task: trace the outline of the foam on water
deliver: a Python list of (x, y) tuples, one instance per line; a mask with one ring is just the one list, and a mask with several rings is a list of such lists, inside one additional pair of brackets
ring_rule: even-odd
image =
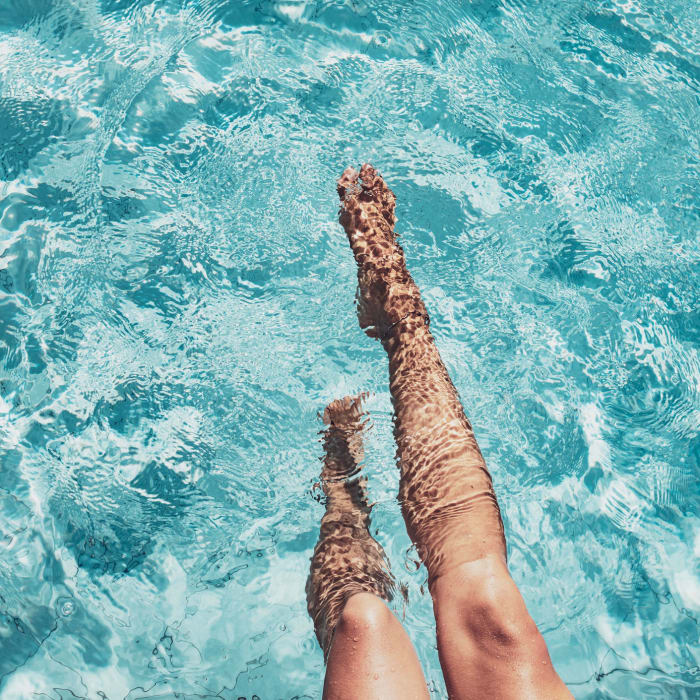
[(372, 161), (398, 196), (398, 225), (412, 274), (424, 292), (435, 336), (481, 443), (503, 509), (511, 567), (562, 676), (578, 698), (695, 697), (700, 692), (698, 527), (700, 434), (700, 257), (699, 230), (700, 16), (696, 2), (625, 2), (289, 1), (5, 0), (0, 8), (0, 363), (0, 696), (56, 698), (320, 698), (323, 663), (305, 607), (304, 584), (322, 510), (312, 491), (320, 469), (317, 413), (332, 398), (369, 389), (373, 428), (365, 437), (374, 529), (411, 601), (402, 612), (435, 697), (444, 697), (429, 600), (399, 513), (386, 362), (380, 348), (360, 332), (354, 313), (355, 266), (337, 218), (335, 180), (346, 165)]

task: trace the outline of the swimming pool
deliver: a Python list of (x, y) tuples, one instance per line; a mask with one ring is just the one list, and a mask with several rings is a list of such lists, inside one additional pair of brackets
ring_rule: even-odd
[(380, 347), (361, 333), (354, 313), (355, 265), (338, 222), (334, 181), (346, 165), (369, 161), (380, 170), (398, 197), (397, 215), (408, 262), (432, 315), (432, 328), (492, 472), (504, 516), (512, 571), (549, 646), (556, 668), (578, 698), (698, 697), (700, 380), (699, 15), (697, 4), (675, 0), (527, 2), (211, 1), (6, 0), (0, 11), (0, 698), (319, 698), (323, 664), (305, 608), (304, 585), (323, 507), (311, 495), (320, 468), (317, 413), (331, 398), (371, 390), (366, 467), (377, 535), (411, 601), (403, 611), (435, 698), (444, 698), (424, 569), (417, 569), (399, 511), (386, 362)]

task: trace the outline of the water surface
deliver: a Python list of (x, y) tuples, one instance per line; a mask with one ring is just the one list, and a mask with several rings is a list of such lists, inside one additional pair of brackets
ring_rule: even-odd
[(317, 413), (329, 400), (351, 392), (372, 391), (366, 465), (376, 531), (410, 597), (404, 614), (435, 698), (445, 698), (435, 647), (431, 605), (399, 514), (386, 360), (379, 346), (360, 332), (354, 313), (355, 265), (337, 219), (336, 178), (346, 165), (371, 161), (398, 196), (398, 226), (413, 275), (423, 290), (437, 341), (476, 429), (503, 508), (512, 572), (546, 638), (556, 667), (577, 698), (699, 697), (700, 268), (699, 219), (700, 11), (696, 2), (666, 1), (291, 1), (3, 0), (0, 17), (0, 695), (4, 698), (207, 698), (277, 700), (320, 697), (323, 664), (305, 608), (304, 584), (322, 510), (311, 490), (320, 470)]

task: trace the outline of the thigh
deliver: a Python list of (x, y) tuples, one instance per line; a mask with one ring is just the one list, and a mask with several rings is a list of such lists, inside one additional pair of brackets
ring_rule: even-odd
[(336, 628), (328, 658), (323, 696), (325, 700), (429, 700), (429, 695), (424, 676), (414, 648), (403, 626), (380, 598), (368, 593), (358, 593), (348, 599)]

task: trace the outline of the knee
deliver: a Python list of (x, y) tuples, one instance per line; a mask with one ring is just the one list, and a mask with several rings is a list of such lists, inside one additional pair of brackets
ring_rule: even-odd
[(386, 629), (387, 625), (391, 623), (393, 615), (383, 600), (376, 595), (366, 592), (362, 592), (353, 595), (348, 599), (340, 616), (335, 633), (354, 638), (364, 636), (381, 635)]
[(515, 654), (521, 649), (525, 655), (533, 653), (537, 647), (544, 643), (534, 622), (530, 616), (520, 593), (510, 576), (504, 563), (496, 561), (469, 562), (449, 572), (436, 580), (433, 586), (437, 628), (440, 636), (466, 640), (482, 650)]

